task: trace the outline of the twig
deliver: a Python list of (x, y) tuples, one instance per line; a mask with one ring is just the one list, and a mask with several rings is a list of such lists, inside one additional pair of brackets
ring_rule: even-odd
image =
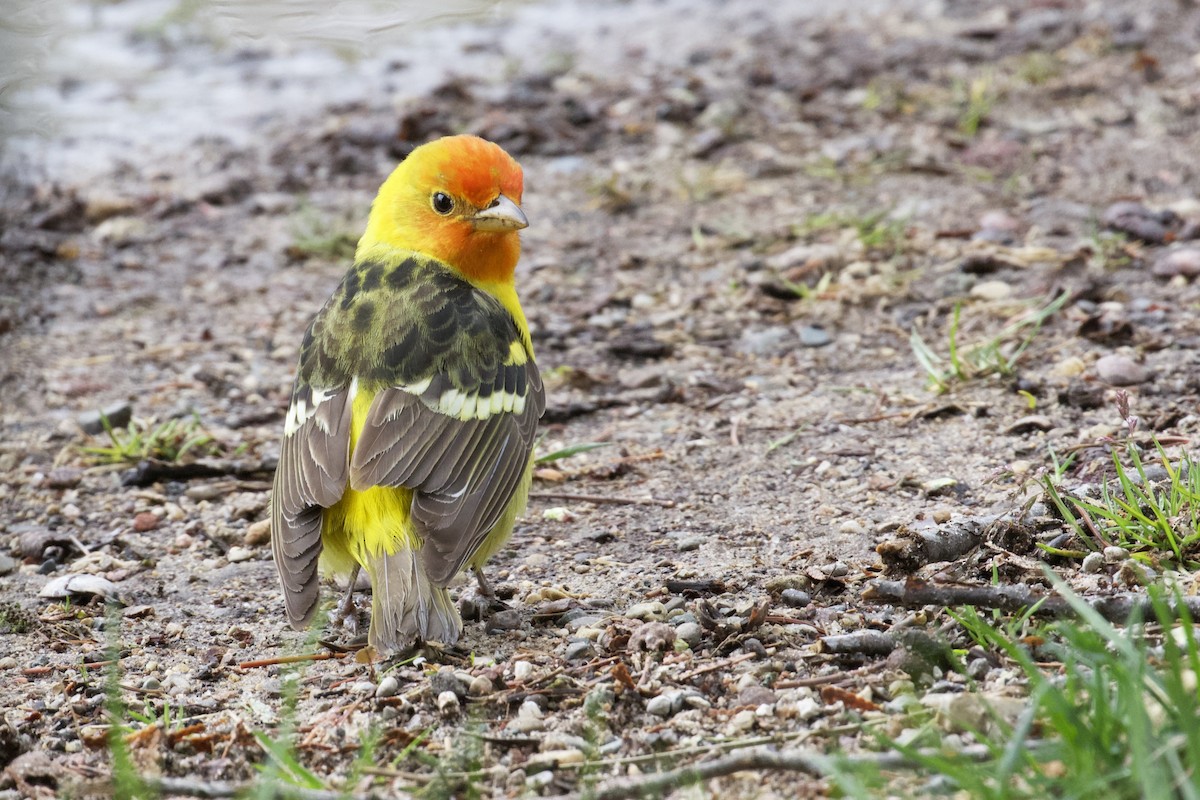
[(347, 656), (348, 652), (332, 652), (314, 653), (274, 657), (257, 660), (242, 662), (237, 665), (239, 669), (249, 669), (277, 665), (318, 661), (343, 658)]
[(208, 459), (185, 463), (173, 463), (150, 459), (139, 462), (137, 466), (121, 474), (121, 482), (123, 486), (147, 486), (160, 481), (181, 481), (193, 479), (231, 476), (245, 478), (268, 476), (274, 473), (277, 463), (277, 458), (267, 458), (257, 461), (250, 461), (219, 459)]
[(776, 750), (767, 747), (758, 747), (736, 751), (712, 760), (658, 773), (652, 773), (637, 779), (619, 781), (600, 788), (590, 796), (595, 800), (618, 800), (665, 795), (669, 789), (690, 785), (713, 778), (728, 775), (745, 770), (766, 769), (804, 772), (815, 777), (824, 777), (828, 772), (827, 757), (817, 752), (798, 749)]
[[(1037, 616), (1056, 617), (1074, 617), (1076, 613), (1066, 598), (1034, 590), (1024, 585), (989, 585), (933, 584), (911, 579), (905, 582), (877, 581), (868, 586), (862, 596), (864, 600), (912, 607), (931, 606), (971, 606), (1021, 612), (1031, 609)], [(1124, 623), (1133, 618), (1154, 618), (1156, 613), (1153, 603), (1145, 595), (1122, 594), (1100, 597), (1080, 598), (1108, 622)], [(1200, 597), (1183, 597), (1182, 604), (1192, 618), (1200, 617)], [(1180, 603), (1172, 598), (1164, 603), (1165, 609), (1174, 616), (1180, 613)]]
[(685, 681), (706, 673), (727, 668), (756, 657), (755, 653), (742, 653), (742, 654), (729, 658), (725, 660), (711, 663), (702, 667), (697, 668), (681, 675), (677, 677), (676, 681)]
[[(588, 796), (594, 800), (616, 800), (665, 795), (668, 790), (695, 784), (702, 781), (748, 770), (774, 770), (800, 772), (822, 779), (830, 774), (829, 757), (817, 751), (798, 748), (773, 749), (764, 745), (734, 752), (712, 760), (659, 773), (651, 773), (637, 779), (622, 779), (601, 787)], [(898, 751), (843, 757), (842, 764), (845, 769), (854, 770), (855, 766), (873, 766), (879, 769), (902, 769), (921, 765), (916, 759)], [(970, 762), (984, 762), (995, 755), (988, 745), (980, 744), (965, 747), (957, 751), (956, 756)], [(1034, 752), (1045, 746), (1042, 741), (1026, 741), (1025, 747)], [(927, 749), (919, 752), (918, 758), (941, 754), (941, 750)], [(564, 795), (545, 800), (567, 800)]]
[(1027, 526), (1022, 525), (1020, 520), (1002, 516), (983, 516), (964, 519), (931, 529), (915, 530), (901, 525), (894, 537), (879, 544), (876, 549), (889, 573), (910, 574), (926, 564), (958, 560), (986, 542), (991, 541), (1016, 554), (1033, 550), (1033, 537)]
[(191, 778), (160, 777), (140, 779), (144, 786), (156, 795), (177, 795), (189, 797), (218, 799), (251, 796), (264, 800), (386, 800), (396, 800), (399, 796), (393, 792), (360, 794), (286, 785), (279, 782), (256, 782), (236, 783), (220, 781), (207, 781)]
[(641, 498), (633, 498), (629, 497), (566, 493), (560, 492), (530, 492), (530, 498), (543, 499), (569, 500), (599, 504), (651, 505), (672, 509), (675, 505), (674, 501), (658, 499), (653, 497)]

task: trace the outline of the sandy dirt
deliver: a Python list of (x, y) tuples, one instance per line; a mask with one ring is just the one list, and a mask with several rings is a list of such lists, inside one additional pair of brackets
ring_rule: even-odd
[[(576, 30), (536, 57), (507, 43), (505, 21), (482, 26), (465, 47), (506, 66), (487, 80), (455, 71), (452, 52), (437, 88), (396, 105), (383, 98), (317, 109), (246, 144), (181, 138), (175, 159), (138, 160), (83, 182), (24, 170), (5, 189), (0, 227), (0, 583), (2, 797), (100, 794), (108, 773), (106, 687), (123, 698), (130, 753), (143, 772), (193, 782), (254, 780), (268, 740), (294, 727), (297, 759), (331, 787), (440, 797), (568, 795), (763, 742), (853, 753), (872, 748), (858, 723), (880, 719), (893, 736), (911, 725), (902, 694), (921, 695), (962, 677), (870, 653), (831, 654), (822, 642), (835, 634), (942, 623), (860, 597), (885, 568), (875, 547), (905, 530), (933, 531), (1005, 517), (1024, 533), (1025, 548), (994, 544), (917, 572), (928, 577), (1041, 584), (1037, 540), (1064, 545), (1039, 483), (1062, 454), (1076, 452), (1062, 485), (1095, 488), (1111, 468), (1106, 443), (1129, 429), (1114, 403), (1126, 391), (1141, 442), (1156, 434), (1176, 459), (1197, 433), (1200, 243), (1200, 14), (1188, 3), (1154, 2), (952, 3), (953, 12), (871, 4), (843, 17), (736, 2), (688, 14), (676, 4), (603, 5), (607, 28)], [(358, 664), (352, 655), (290, 666), (241, 666), (300, 653), (338, 653), (317, 640), (347, 641), (341, 630), (297, 634), (286, 627), (264, 522), (271, 473), (302, 330), (339, 280), (377, 184), (412, 144), (465, 130), (501, 143), (525, 166), (528, 228), (518, 280), (549, 394), (540, 454), (595, 441), (608, 446), (543, 465), (515, 539), (488, 567), (510, 609), (482, 611), (467, 580), (456, 590), (470, 618), (462, 646), (392, 663)], [(217, 476), (138, 472), (132, 464), (100, 465), (79, 423), (99, 408), (210, 435), (181, 460), (215, 465)], [(820, 777), (780, 772), (714, 778), (696, 792), (719, 797), (790, 797), (827, 791)], [(935, 387), (913, 353), (911, 332), (946, 359), (956, 307), (959, 344), (997, 343), (979, 371)], [(1069, 557), (1052, 566), (1087, 591), (1126, 588), (1116, 563), (1085, 575)], [(978, 686), (1021, 694), (1000, 664)], [(523, 9), (514, 42), (539, 40), (534, 11)], [(1043, 324), (1000, 335), (1067, 293)]]

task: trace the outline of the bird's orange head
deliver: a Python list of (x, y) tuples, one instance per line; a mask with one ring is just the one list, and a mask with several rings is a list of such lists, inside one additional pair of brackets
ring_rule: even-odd
[(519, 206), (523, 188), (523, 174), (520, 165), (499, 146), (475, 136), (461, 135), (442, 138), (415, 148), (385, 181), (374, 201), (366, 230), (358, 245), (357, 258), (384, 256), (399, 249), (413, 251), (437, 258), (476, 282), (511, 282), (520, 252), (519, 230), (529, 224)]

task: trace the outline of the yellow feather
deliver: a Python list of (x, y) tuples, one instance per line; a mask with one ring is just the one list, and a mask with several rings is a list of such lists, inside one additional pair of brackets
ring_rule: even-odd
[[(347, 488), (341, 500), (324, 514), (322, 535), (325, 548), (322, 554), (325, 570), (335, 574), (348, 574), (356, 564), (365, 567), (369, 559), (384, 553), (391, 554), (402, 548), (415, 549), (420, 545), (410, 520), (412, 491), (406, 488), (372, 487), (363, 491)], [(353, 400), (350, 442), (351, 454), (356, 446), (375, 394), (361, 389)]]

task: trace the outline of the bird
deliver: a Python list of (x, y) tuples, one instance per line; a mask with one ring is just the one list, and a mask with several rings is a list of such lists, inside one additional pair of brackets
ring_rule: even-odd
[(545, 408), (545, 391), (535, 360), (529, 327), (515, 287), (514, 274), (521, 250), (519, 231), (529, 225), (521, 206), (524, 176), (520, 165), (498, 145), (475, 136), (455, 134), (413, 148), (386, 179), (375, 197), (352, 266), (303, 334), (271, 498), (272, 546), (289, 622), (297, 631), (309, 625), (319, 605), (321, 574), (346, 577), (350, 586), (339, 610), (348, 619), (354, 618), (353, 591), (361, 569), (369, 576), (372, 598), (367, 642), (381, 657), (407, 650), (420, 640), (453, 645), (462, 634), (462, 620), (446, 587), (467, 567), (475, 571), (482, 592), (493, 597), (481, 568), (508, 540), (529, 496), (536, 426)]

